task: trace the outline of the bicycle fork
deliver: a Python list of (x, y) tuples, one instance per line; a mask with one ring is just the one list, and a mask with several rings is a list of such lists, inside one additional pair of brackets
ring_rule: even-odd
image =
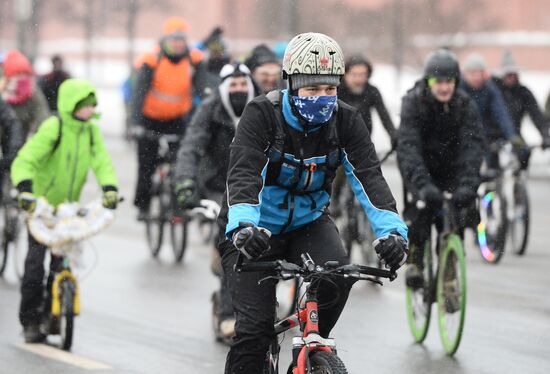
[(80, 293), (78, 283), (75, 277), (69, 270), (66, 269), (55, 275), (52, 285), (52, 303), (51, 312), (54, 317), (59, 317), (61, 314), (61, 300), (60, 287), (63, 282), (68, 281), (73, 285), (72, 289), (74, 293), (73, 308), (73, 313), (75, 316), (80, 314)]
[(319, 323), (318, 305), (316, 297), (310, 297), (306, 302), (306, 307), (299, 312), (300, 321), (304, 321), (303, 336), (294, 337), (292, 342), (293, 344), (293, 374), (306, 374), (311, 372), (311, 366), (309, 358), (312, 353), (320, 351), (335, 352), (335, 343), (333, 338), (324, 339), (319, 334), (318, 321)]

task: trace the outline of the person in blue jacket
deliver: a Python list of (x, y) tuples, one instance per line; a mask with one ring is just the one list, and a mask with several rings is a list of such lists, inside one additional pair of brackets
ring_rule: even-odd
[[(521, 148), (525, 145), (523, 140), (516, 130), (515, 126), (506, 106), (505, 102), (499, 89), (496, 85), (490, 78), (484, 58), (478, 54), (472, 54), (467, 57), (463, 66), (463, 73), (460, 82), (460, 88), (468, 94), (475, 102), (481, 117), (486, 143), (491, 144), (496, 142), (502, 139), (510, 141), (516, 148)], [(498, 169), (498, 155), (494, 152), (488, 152), (488, 166), (493, 169)]]
[[(397, 269), (407, 260), (407, 227), (397, 212), (395, 201), (381, 171), (375, 149), (363, 119), (356, 109), (337, 99), (337, 88), (345, 70), (343, 53), (336, 41), (321, 33), (306, 33), (295, 36), (289, 43), (283, 61), (283, 78), (287, 80), (288, 89), (273, 91), (252, 100), (244, 110), (231, 147), (225, 200), (219, 218), (222, 237), (218, 246), (231, 295), (236, 318), (236, 335), (226, 361), (225, 373), (261, 373), (269, 345), (273, 338), (276, 300), (274, 282), (257, 283), (266, 273), (235, 273), (233, 267), (240, 253), (250, 260), (285, 259), (300, 264), (300, 254), (308, 252), (315, 262), (337, 261), (343, 265), (350, 262), (336, 228), (327, 211), (333, 179), (337, 167), (343, 166), (352, 189), (367, 214), (376, 235), (375, 250), (388, 268)], [(343, 279), (319, 283), (319, 334), (327, 338), (344, 308), (351, 284)]]

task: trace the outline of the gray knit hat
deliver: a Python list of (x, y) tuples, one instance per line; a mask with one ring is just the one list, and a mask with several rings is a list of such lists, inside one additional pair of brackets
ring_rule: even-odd
[(324, 75), (302, 74), (295, 74), (290, 77), (293, 91), (303, 87), (321, 85), (332, 85), (337, 86), (340, 84), (341, 76), (339, 75)]
[(482, 70), (486, 70), (487, 68), (484, 58), (479, 54), (475, 53), (468, 55), (463, 65), (463, 71)]
[(505, 75), (508, 74), (516, 74), (520, 71), (519, 67), (514, 59), (510, 50), (505, 50), (502, 57), (500, 66), (501, 72), (501, 74)]

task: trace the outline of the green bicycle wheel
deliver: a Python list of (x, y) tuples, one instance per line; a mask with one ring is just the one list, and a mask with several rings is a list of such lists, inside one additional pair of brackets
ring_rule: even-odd
[(446, 240), (445, 246), (440, 254), (438, 277), (437, 276), (436, 298), (438, 306), (438, 315), (440, 335), (443, 346), (447, 354), (451, 356), (457, 351), (461, 340), (464, 324), (466, 304), (466, 269), (463, 245), (459, 236), (455, 234), (450, 234)]
[(426, 338), (429, 327), (431, 314), (431, 307), (433, 299), (434, 277), (432, 255), (430, 242), (428, 241), (424, 247), (424, 254), (423, 258), (424, 266), (424, 286), (416, 289), (406, 287), (406, 307), (409, 326), (415, 342), (420, 343)]

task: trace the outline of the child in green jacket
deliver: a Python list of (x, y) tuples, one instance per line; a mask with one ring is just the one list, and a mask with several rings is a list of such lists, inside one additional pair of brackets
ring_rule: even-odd
[[(43, 122), (38, 130), (20, 150), (11, 167), (11, 178), (19, 193), (18, 201), (21, 209), (32, 212), (36, 205), (36, 197), (45, 197), (51, 205), (56, 206), (64, 202), (78, 202), (90, 168), (103, 190), (103, 206), (115, 210), (118, 202), (118, 183), (112, 161), (105, 147), (104, 141), (98, 125), (91, 121), (96, 118), (95, 107), (97, 103), (95, 88), (90, 82), (80, 79), (68, 79), (59, 87), (58, 106), (59, 116), (52, 116)], [(44, 260), (46, 247), (29, 234), (29, 247), (21, 289), (22, 297), (19, 316), (24, 332), (26, 342), (39, 342), (45, 340), (45, 335), (39, 330), (44, 313), (50, 306), (43, 300), (44, 280)], [(60, 259), (52, 256), (51, 269), (58, 267)]]

